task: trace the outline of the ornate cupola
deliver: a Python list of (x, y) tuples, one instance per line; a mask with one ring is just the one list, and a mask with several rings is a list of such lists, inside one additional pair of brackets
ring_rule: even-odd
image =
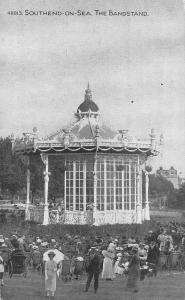
[(99, 109), (97, 105), (93, 100), (92, 102), (92, 93), (88, 82), (88, 85), (85, 91), (84, 101), (80, 104), (77, 110), (77, 114), (79, 117), (90, 116), (94, 116), (99, 115)]

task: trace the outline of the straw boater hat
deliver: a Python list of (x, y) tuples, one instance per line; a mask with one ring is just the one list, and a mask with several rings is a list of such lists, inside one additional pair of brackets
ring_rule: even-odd
[(56, 254), (52, 251), (51, 250), (48, 254), (48, 256), (55, 256)]

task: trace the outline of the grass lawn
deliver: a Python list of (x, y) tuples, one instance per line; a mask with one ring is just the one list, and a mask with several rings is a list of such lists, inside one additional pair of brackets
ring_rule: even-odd
[[(92, 286), (87, 294), (83, 292), (86, 276), (79, 280), (72, 280), (72, 282), (65, 283), (61, 280), (57, 282), (57, 290), (55, 298), (57, 300), (96, 300), (94, 299), (101, 300), (161, 300), (165, 299), (172, 300), (185, 300), (185, 273), (174, 272), (170, 274), (164, 273), (159, 274), (157, 278), (147, 279), (144, 283), (140, 283), (140, 291), (136, 294), (125, 291), (125, 283), (123, 278), (117, 278), (112, 282), (108, 282), (100, 279), (100, 286), (97, 294), (94, 294)], [(42, 276), (38, 274), (29, 273), (26, 279), (19, 275), (14, 275), (11, 279), (6, 275), (4, 279), (5, 285), (2, 292), (3, 300), (33, 300), (46, 299), (44, 289), (44, 281)]]

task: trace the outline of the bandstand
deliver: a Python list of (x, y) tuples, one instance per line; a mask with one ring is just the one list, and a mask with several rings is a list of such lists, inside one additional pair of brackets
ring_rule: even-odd
[(96, 225), (122, 223), (142, 223), (142, 221), (150, 219), (148, 195), (148, 175), (147, 162), (149, 157), (157, 155), (159, 153), (154, 130), (151, 130), (149, 141), (143, 141), (130, 136), (127, 130), (122, 130), (116, 131), (106, 126), (103, 122), (97, 105), (92, 99), (92, 95), (89, 85), (85, 91), (85, 97), (83, 102), (79, 106), (75, 115), (75, 122), (71, 125), (44, 139), (39, 138), (36, 128), (30, 133), (23, 134), (22, 139), (12, 139), (13, 149), (14, 153), (22, 156), (27, 166), (27, 190), (26, 213), (26, 219), (30, 219), (30, 171), (29, 164), (30, 160), (33, 155), (39, 155), (45, 167), (44, 176), (44, 195), (43, 224), (46, 225), (51, 222), (48, 207), (48, 194), (50, 170), (50, 159), (61, 155), (65, 162), (65, 171), (64, 182), (60, 181), (64, 186), (64, 197), (65, 209), (61, 217), (54, 221), (66, 224), (91, 224)]

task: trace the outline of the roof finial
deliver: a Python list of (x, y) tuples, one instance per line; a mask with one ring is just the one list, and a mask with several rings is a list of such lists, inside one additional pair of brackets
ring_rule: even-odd
[(91, 101), (92, 99), (92, 94), (90, 88), (89, 82), (88, 81), (87, 89), (85, 91), (85, 101)]

